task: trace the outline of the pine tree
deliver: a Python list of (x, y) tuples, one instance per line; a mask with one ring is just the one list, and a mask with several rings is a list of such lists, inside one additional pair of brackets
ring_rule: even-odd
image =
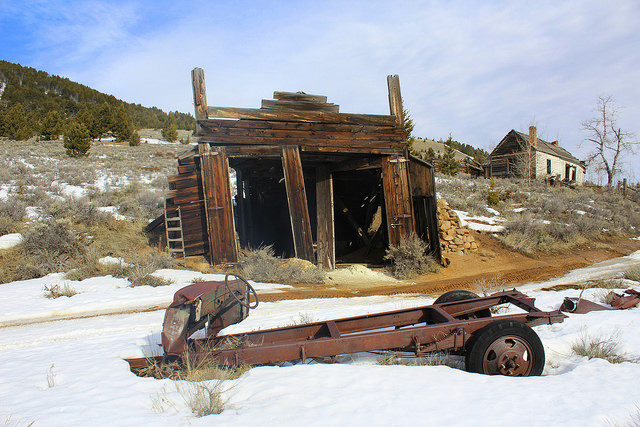
[(112, 131), (114, 134), (118, 142), (130, 141), (133, 132), (133, 128), (129, 119), (128, 115), (126, 111), (123, 103), (121, 103), (115, 111), (113, 115)]
[(67, 127), (64, 137), (64, 147), (68, 156), (75, 157), (86, 156), (91, 146), (91, 141), (89, 132), (83, 124), (73, 120)]
[(63, 119), (61, 114), (57, 110), (49, 111), (43, 120), (40, 133), (44, 140), (50, 140), (57, 139), (62, 132), (63, 123)]
[(413, 131), (415, 126), (410, 114), (407, 109), (403, 109), (403, 129), (407, 144), (407, 148), (411, 151), (413, 147), (413, 142), (415, 141), (415, 137), (413, 135)]
[(457, 174), (458, 170), (459, 164), (455, 157), (455, 152), (452, 146), (451, 141), (451, 135), (445, 143), (445, 150), (441, 161), (439, 165), (439, 171), (444, 174), (453, 176)]
[(129, 145), (133, 147), (138, 146), (140, 145), (141, 139), (139, 134), (137, 130), (133, 130), (131, 133), (129, 140)]
[(27, 112), (21, 103), (16, 103), (5, 111), (3, 115), (2, 135), (15, 140), (26, 140), (33, 136), (34, 132), (33, 128), (31, 126)]
[(78, 113), (75, 118), (75, 121), (84, 125), (87, 130), (89, 134), (90, 139), (95, 139), (100, 136), (99, 131), (99, 126), (96, 125), (96, 118), (93, 112), (86, 107), (83, 107)]
[(169, 114), (166, 120), (162, 129), (162, 136), (167, 140), (171, 142), (176, 141), (178, 137), (176, 124), (175, 119), (173, 114)]
[(432, 147), (429, 147), (426, 153), (426, 158), (428, 159), (432, 159), (436, 157), (436, 156), (435, 152)]
[(114, 122), (114, 116), (111, 108), (106, 101), (98, 111), (94, 123), (95, 131), (98, 135), (99, 140), (100, 139), (109, 132), (113, 130)]

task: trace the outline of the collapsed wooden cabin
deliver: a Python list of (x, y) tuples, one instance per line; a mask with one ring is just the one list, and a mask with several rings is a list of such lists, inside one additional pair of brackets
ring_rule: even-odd
[[(192, 72), (194, 100), (197, 123), (198, 148), (178, 158), (178, 175), (169, 178), (171, 191), (166, 201), (165, 226), (168, 249), (177, 256), (208, 255), (211, 264), (237, 262), (240, 246), (248, 249), (270, 244), (279, 255), (305, 259), (327, 268), (334, 268), (337, 261), (379, 263), (388, 244), (398, 244), (403, 237), (413, 232), (429, 244), (430, 251), (437, 259), (441, 258), (437, 224), (434, 174), (431, 165), (409, 155), (403, 130), (402, 103), (398, 75), (388, 76), (390, 115), (339, 114), (339, 106), (327, 102), (327, 97), (299, 92), (274, 92), (274, 100), (263, 100), (260, 109), (207, 107), (204, 71), (196, 67)], [(230, 167), (235, 173), (235, 186), (230, 177)]]

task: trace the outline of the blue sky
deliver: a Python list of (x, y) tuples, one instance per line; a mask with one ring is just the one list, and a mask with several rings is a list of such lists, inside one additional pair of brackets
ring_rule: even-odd
[[(524, 131), (533, 123), (537, 125), (539, 137), (555, 140), (582, 159), (588, 152), (580, 122), (592, 116), (598, 95), (612, 95), (620, 108), (619, 125), (638, 134), (640, 130), (640, 1), (491, 2), (450, 1), (184, 1), (58, 1), (0, 0), (0, 57), (75, 80), (128, 101), (170, 110), (193, 112), (189, 71), (196, 65), (205, 69), (209, 105), (259, 107), (262, 98), (270, 98), (274, 90), (297, 91), (326, 95), (345, 112), (388, 114), (386, 74), (399, 74), (404, 101), (415, 120), (417, 137), (446, 138), (449, 133), (458, 140), (490, 150), (511, 128)], [(624, 174), (635, 181), (640, 179), (640, 156), (629, 156)]]

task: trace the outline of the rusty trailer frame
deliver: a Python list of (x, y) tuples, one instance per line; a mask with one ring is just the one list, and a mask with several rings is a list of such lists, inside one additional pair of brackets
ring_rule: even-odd
[[(410, 349), (418, 355), (441, 350), (456, 351), (465, 350), (468, 342), (474, 333), (497, 321), (510, 320), (533, 326), (562, 322), (567, 316), (559, 311), (542, 311), (534, 306), (535, 299), (514, 289), (497, 293), (484, 297), (371, 314), (257, 331), (189, 340), (189, 348), (196, 352), (205, 347), (213, 362), (226, 366), (275, 364), (288, 361), (327, 357), (360, 352), (395, 349)], [(476, 317), (474, 313), (507, 303), (520, 307), (525, 312), (488, 317)], [(149, 358), (127, 359), (133, 372), (138, 372), (149, 365), (165, 360), (167, 355)]]

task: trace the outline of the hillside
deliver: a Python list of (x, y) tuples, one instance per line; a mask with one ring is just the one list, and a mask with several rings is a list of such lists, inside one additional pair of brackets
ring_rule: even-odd
[[(89, 87), (59, 76), (51, 75), (46, 72), (0, 60), (0, 135), (16, 139), (15, 136), (28, 137), (41, 133), (47, 115), (58, 115), (63, 122), (75, 118), (78, 113), (85, 111), (94, 116), (98, 116), (102, 110), (107, 110), (123, 112), (125, 120), (134, 128), (162, 128), (171, 116), (178, 129), (194, 130), (195, 120), (191, 115), (175, 111), (167, 113), (156, 107), (145, 107), (138, 104), (126, 103), (111, 95), (105, 94)], [(16, 116), (23, 116), (24, 123), (12, 127), (9, 123)]]

